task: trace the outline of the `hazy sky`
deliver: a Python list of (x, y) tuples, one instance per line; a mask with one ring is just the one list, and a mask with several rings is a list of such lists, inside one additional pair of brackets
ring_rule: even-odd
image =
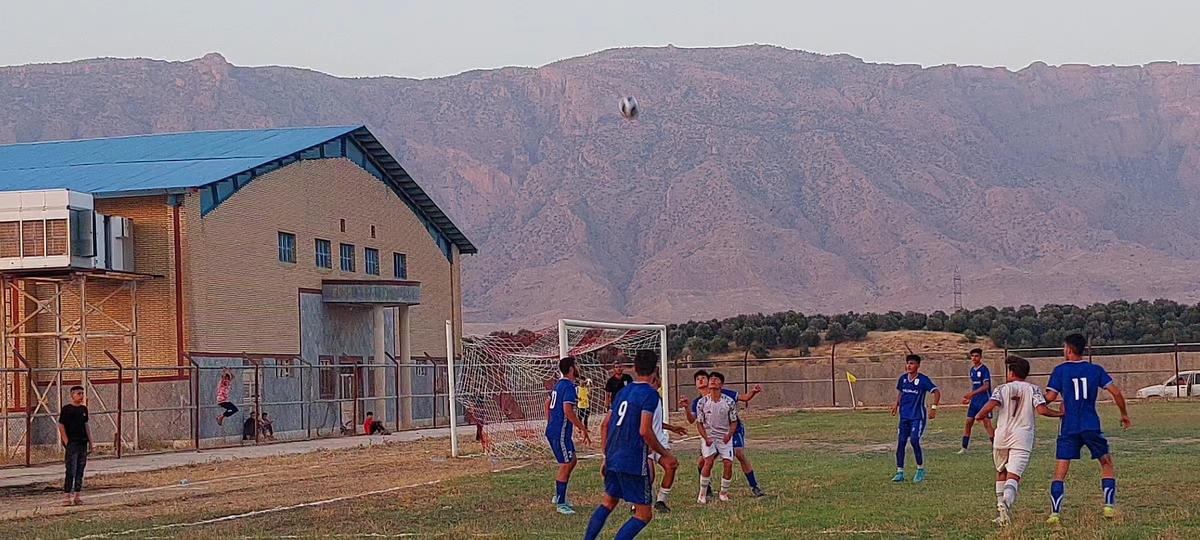
[(587, 2), (564, 0), (391, 0), (193, 0), (5, 2), (0, 13), (0, 65), (67, 61), (100, 56), (186, 60), (217, 51), (237, 65), (283, 65), (304, 67), (342, 76), (394, 75), (412, 77), (437, 77), (474, 69), (514, 65), (535, 66), (612, 47), (673, 45), (691, 47), (765, 43), (823, 53), (847, 53), (870, 61), (934, 65), (950, 63), (1021, 68), (1037, 60), (1049, 63), (1138, 64), (1162, 60), (1200, 64), (1200, 42), (1196, 30), (1200, 15), (1199, 1), (956, 0), (952, 1), (660, 0), (594, 0)]

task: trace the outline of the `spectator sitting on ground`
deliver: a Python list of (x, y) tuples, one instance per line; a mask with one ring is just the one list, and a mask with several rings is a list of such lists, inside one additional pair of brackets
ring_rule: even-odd
[(269, 440), (275, 440), (273, 426), (273, 422), (268, 417), (268, 413), (263, 412), (260, 424), (260, 436)]
[(256, 434), (258, 426), (257, 412), (251, 412), (248, 418), (244, 422), (243, 426), (242, 441), (256, 439)]
[(373, 435), (375, 434), (388, 435), (389, 433), (384, 426), (383, 421), (375, 420), (373, 416), (373, 412), (367, 412), (363, 427), (366, 435)]

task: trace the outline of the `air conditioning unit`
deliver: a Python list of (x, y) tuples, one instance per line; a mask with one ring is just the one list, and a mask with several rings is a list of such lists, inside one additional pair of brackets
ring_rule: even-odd
[(94, 211), (94, 200), (90, 194), (64, 190), (0, 191), (0, 272), (15, 272), (45, 269), (98, 269), (134, 272), (133, 249), (133, 222), (127, 218), (103, 215)]

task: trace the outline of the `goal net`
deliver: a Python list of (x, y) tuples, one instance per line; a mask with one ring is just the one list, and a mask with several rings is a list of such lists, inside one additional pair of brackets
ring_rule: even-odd
[(578, 363), (580, 389), (587, 388), (588, 402), (586, 409), (577, 403), (577, 411), (588, 426), (589, 432), (598, 436), (600, 423), (606, 412), (604, 387), (613, 366), (619, 363), (633, 376), (632, 360), (638, 350), (653, 350), (659, 355), (664, 403), (668, 403), (665, 359), (666, 327), (659, 325), (638, 325), (568, 320), (561, 320), (557, 326), (513, 334), (499, 333), (483, 336), (468, 336), (463, 339), (461, 367), (456, 378), (456, 399), (465, 411), (468, 425), (473, 425), (487, 455), (506, 458), (525, 457), (550, 452), (544, 435), (546, 424), (545, 401), (550, 390), (560, 377), (558, 362), (561, 357), (574, 356)]

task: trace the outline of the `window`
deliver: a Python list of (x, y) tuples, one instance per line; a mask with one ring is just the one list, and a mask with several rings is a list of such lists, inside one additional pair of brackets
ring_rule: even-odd
[(295, 358), (280, 358), (275, 360), (277, 378), (294, 378), (296, 375), (296, 368), (297, 362)]
[(326, 400), (331, 400), (336, 398), (337, 374), (333, 366), (333, 357), (321, 356), (318, 361), (319, 365), (319, 399)]
[(255, 377), (257, 367), (252, 362), (244, 361), (242, 370), (241, 370), (243, 386), (243, 404), (247, 406), (252, 406), (256, 402), (257, 394), (257, 387)]
[(365, 272), (370, 275), (380, 275), (379, 262), (379, 252), (377, 249), (369, 248), (364, 248), (365, 262)]
[(345, 231), (346, 233), (346, 220), (344, 219), (340, 219), (340, 231), (344, 233)]
[(329, 240), (317, 239), (315, 241), (316, 265), (321, 268), (332, 268), (331, 251), (331, 243)]
[(373, 240), (374, 239), (376, 238), (376, 234), (375, 227), (376, 226), (372, 225), (370, 227), (370, 236)]
[(278, 257), (280, 262), (289, 263), (296, 263), (296, 236), (290, 233), (278, 232)]
[(407, 266), (406, 255), (401, 253), (393, 253), (394, 273), (394, 278), (403, 280), (407, 278)]
[(355, 246), (351, 244), (340, 244), (341, 266), (341, 270), (347, 272), (355, 272)]

